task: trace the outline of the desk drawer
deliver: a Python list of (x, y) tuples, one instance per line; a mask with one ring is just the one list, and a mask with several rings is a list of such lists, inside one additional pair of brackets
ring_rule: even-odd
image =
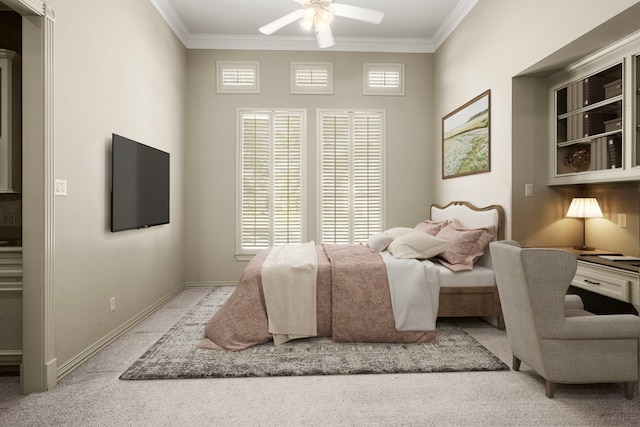
[(632, 280), (625, 274), (609, 268), (578, 262), (578, 266), (576, 274), (571, 285), (584, 289), (622, 301), (627, 302), (631, 302), (629, 289)]

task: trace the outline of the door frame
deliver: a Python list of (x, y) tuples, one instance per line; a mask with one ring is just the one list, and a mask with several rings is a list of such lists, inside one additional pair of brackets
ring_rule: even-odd
[(23, 69), (23, 98), (22, 102), (23, 128), (22, 132), (23, 158), (22, 162), (23, 180), (23, 233), (22, 237), (23, 251), (22, 335), (21, 394), (51, 390), (57, 383), (57, 360), (55, 356), (54, 248), (55, 242), (54, 213), (54, 89), (54, 33), (55, 11), (42, 0), (3, 0), (3, 3), (22, 15)]

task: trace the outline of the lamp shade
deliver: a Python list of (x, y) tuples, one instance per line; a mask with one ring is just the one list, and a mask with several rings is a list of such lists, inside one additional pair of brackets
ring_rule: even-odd
[(566, 217), (580, 218), (598, 218), (603, 217), (603, 215), (596, 198), (573, 198), (571, 202), (570, 206), (567, 212)]

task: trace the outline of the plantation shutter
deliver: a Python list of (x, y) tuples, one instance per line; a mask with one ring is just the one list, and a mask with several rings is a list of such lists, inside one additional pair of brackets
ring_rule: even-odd
[(405, 68), (404, 64), (374, 64), (364, 63), (364, 89), (363, 94), (368, 95), (386, 95), (401, 96), (405, 94), (405, 84), (404, 80)]
[(320, 112), (321, 138), (321, 157), (320, 224), (321, 242), (347, 244), (365, 241), (371, 234), (381, 231), (384, 222), (383, 213), (383, 164), (384, 147), (383, 140), (383, 112)]
[(330, 62), (315, 63), (307, 62), (291, 62), (291, 94), (333, 94), (333, 64)]
[(345, 114), (322, 115), (321, 184), (321, 242), (326, 243), (347, 243), (351, 242), (350, 223), (350, 166), (349, 134), (350, 116)]
[(303, 113), (298, 111), (290, 112), (269, 111), (265, 112), (240, 112), (240, 160), (240, 236), (239, 253), (254, 253), (261, 249), (271, 246), (289, 243), (301, 243), (303, 238), (302, 225), (303, 205), (302, 201), (303, 151)]
[(353, 150), (354, 154), (353, 165), (353, 211), (354, 215), (353, 224), (354, 242), (366, 241), (373, 233), (381, 231), (382, 223), (382, 121), (380, 115), (358, 114), (354, 116), (354, 127)]
[(255, 70), (250, 68), (226, 68), (222, 70), (222, 84), (225, 86), (254, 86), (256, 77), (255, 74)]
[(369, 86), (372, 88), (398, 88), (400, 85), (400, 71), (395, 71), (375, 70), (369, 72), (368, 78), (369, 82)]
[(260, 93), (260, 67), (258, 61), (242, 61), (238, 62), (226, 61), (216, 61), (217, 72), (216, 93)]
[(302, 145), (301, 120), (300, 115), (276, 114), (274, 118), (275, 125), (274, 148), (274, 185), (273, 189), (274, 203), (274, 210), (273, 214), (274, 228), (273, 244), (278, 245), (302, 242), (302, 166), (301, 149)]
[(296, 86), (309, 86), (326, 87), (328, 84), (328, 76), (327, 71), (322, 69), (318, 70), (310, 69), (300, 69), (296, 71), (295, 79), (296, 77)]

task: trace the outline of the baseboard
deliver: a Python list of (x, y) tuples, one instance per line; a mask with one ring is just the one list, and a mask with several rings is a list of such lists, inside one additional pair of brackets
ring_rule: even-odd
[(71, 372), (108, 345), (157, 310), (166, 303), (180, 293), (186, 288), (186, 283), (183, 284), (163, 297), (116, 329), (80, 353), (57, 369), (57, 377), (58, 381)]
[(185, 283), (186, 288), (210, 288), (222, 286), (237, 286), (237, 282), (215, 281), (189, 281)]
[(0, 370), (9, 367), (19, 367), (22, 363), (22, 350), (0, 350)]

